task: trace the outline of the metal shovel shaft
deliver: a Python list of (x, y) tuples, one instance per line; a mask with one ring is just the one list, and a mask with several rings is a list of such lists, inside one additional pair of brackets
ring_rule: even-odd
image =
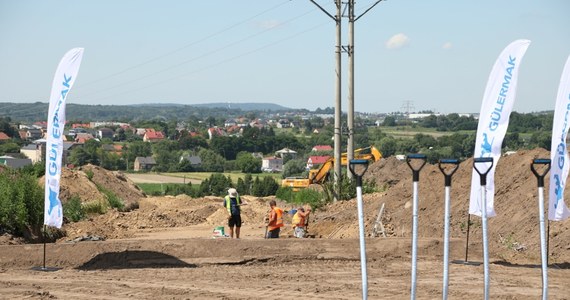
[(489, 259), (488, 250), (487, 227), (487, 207), (486, 190), (486, 186), (482, 184), (481, 189), (481, 197), (482, 201), (481, 210), (482, 225), (483, 245), (483, 250), (484, 272), (484, 299), (487, 300), (489, 299), (489, 287), (490, 283), (489, 272)]
[(362, 194), (362, 190), (361, 186), (356, 186), (357, 196), (357, 205), (359, 225), (360, 249), (361, 270), (362, 282), (362, 299), (365, 300), (367, 299), (368, 291), (367, 275), (366, 256), (366, 251), (364, 235), (364, 226), (363, 207)]
[(541, 250), (542, 272), (542, 300), (548, 299), (548, 269), (547, 260), (546, 233), (545, 227), (544, 206), (544, 188), (539, 186), (538, 191), (539, 211), (540, 233)]
[(443, 278), (443, 292), (442, 299), (446, 300), (448, 296), (449, 271), (449, 247), (450, 225), (450, 187), (446, 185), (445, 190), (445, 201), (444, 224), (444, 255)]
[(412, 253), (411, 286), (411, 299), (414, 300), (416, 296), (417, 269), (417, 254), (418, 232), (418, 182), (414, 180), (413, 185), (413, 208), (412, 231)]

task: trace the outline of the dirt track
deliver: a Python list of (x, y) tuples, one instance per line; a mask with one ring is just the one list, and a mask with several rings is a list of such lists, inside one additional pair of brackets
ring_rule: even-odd
[[(49, 244), (47, 266), (56, 266), (64, 268), (56, 272), (42, 272), (30, 270), (32, 266), (40, 266), (42, 261), (42, 245), (0, 246), (0, 290), (2, 299), (30, 298), (45, 299), (265, 299), (288, 299), (299, 297), (306, 299), (359, 299), (361, 294), (361, 284), (358, 240), (296, 239), (266, 240), (252, 237), (239, 240), (198, 238), (184, 239), (145, 239)], [(384, 239), (367, 239), (369, 299), (404, 299), (409, 297), (410, 277), (410, 240), (398, 238)], [(496, 299), (539, 299), (541, 291), (541, 278), (539, 265), (504, 265), (495, 262), (491, 266), (491, 298)], [(419, 299), (441, 298), (441, 244), (436, 240), (421, 239), (419, 252), (417, 293)], [(452, 264), (450, 268), (450, 299), (473, 299), (483, 297), (483, 271), (481, 267)], [(568, 284), (568, 269), (550, 269), (550, 299), (568, 299), (570, 288)], [(452, 242), (453, 258), (462, 258), (462, 240)], [(480, 255), (472, 254), (472, 259), (480, 259)]]

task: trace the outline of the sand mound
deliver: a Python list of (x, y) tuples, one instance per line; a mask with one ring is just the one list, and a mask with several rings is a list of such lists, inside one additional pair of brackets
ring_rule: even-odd
[[(94, 182), (109, 188), (126, 201), (136, 201), (140, 198), (139, 209), (129, 212), (112, 211), (104, 215), (93, 217), (85, 221), (65, 225), (68, 235), (66, 239), (88, 234), (112, 238), (132, 237), (140, 230), (181, 227), (196, 225), (219, 226), (226, 224), (226, 214), (222, 197), (209, 197), (194, 199), (187, 196), (143, 198), (143, 194), (121, 174), (107, 171), (96, 166), (86, 166), (79, 172), (64, 171), (62, 182), (62, 192), (64, 200), (74, 194), (81, 195), (83, 202), (105, 198), (98, 190)], [(495, 208), (498, 216), (489, 219), (489, 235), (490, 251), (501, 259), (513, 262), (539, 259), (539, 235), (536, 179), (529, 169), (533, 158), (548, 157), (549, 153), (544, 148), (517, 152), (518, 153), (500, 158), (495, 175)], [(371, 237), (380, 206), (385, 203), (383, 221), (388, 237), (410, 237), (412, 224), (412, 173), (405, 161), (400, 161), (395, 158), (387, 158), (371, 165), (364, 179), (375, 181), (382, 192), (364, 195), (366, 235)], [(444, 192), (444, 177), (436, 165), (427, 164), (420, 173), (419, 192), (419, 236), (423, 238), (441, 238), (443, 234)], [(339, 239), (358, 237), (356, 199), (331, 204), (310, 216), (309, 231), (314, 237)], [(451, 237), (466, 239), (470, 187), (473, 161), (469, 159), (461, 163), (453, 178), (451, 192)], [(567, 242), (570, 238), (570, 221), (560, 222), (550, 222), (550, 256), (553, 261), (570, 261), (570, 246)], [(262, 228), (269, 209), (268, 202), (275, 197), (260, 198), (244, 196), (244, 200), (250, 204), (242, 207), (242, 219), (246, 225)], [(471, 216), (470, 235), (470, 244), (481, 245), (481, 223), (479, 217)], [(282, 231), (284, 236), (291, 235), (290, 214), (284, 214), (286, 226)], [(278, 203), (283, 209), (290, 210), (294, 206)], [(91, 182), (85, 174), (90, 172), (94, 174)], [(570, 189), (566, 189), (566, 199), (570, 199)]]
[[(64, 168), (62, 170), (60, 185), (60, 198), (63, 203), (68, 201), (75, 196), (80, 198), (83, 203), (90, 202), (96, 202), (107, 203), (107, 196), (101, 192), (98, 186), (107, 190), (113, 193), (125, 203), (125, 210), (129, 210), (138, 206), (138, 201), (146, 196), (137, 186), (122, 173), (117, 171), (109, 171), (103, 168), (92, 165), (86, 165), (77, 170), (73, 170)], [(40, 185), (44, 185), (45, 177), (39, 179)]]
[[(499, 160), (495, 176), (495, 208), (497, 216), (489, 219), (488, 230), (490, 249), (504, 259), (511, 261), (519, 259), (539, 258), (540, 249), (537, 195), (537, 180), (530, 170), (531, 159), (549, 157), (548, 151), (541, 149), (522, 151)], [(394, 158), (389, 158), (371, 165), (364, 179), (375, 180), (379, 187), (386, 185), (389, 189), (382, 193), (364, 195), (366, 235), (371, 234), (381, 204), (386, 203), (383, 221), (388, 235), (402, 237), (411, 236), (412, 219), (412, 173), (405, 161), (399, 161)], [(427, 164), (420, 173), (419, 192), (419, 236), (434, 238), (443, 237), (444, 197), (444, 177), (436, 165)], [(311, 231), (320, 236), (338, 238), (358, 236), (356, 201), (353, 200), (331, 204), (316, 219)], [(451, 238), (466, 238), (466, 233), (473, 160), (469, 159), (461, 163), (459, 168), (452, 178), (451, 197)], [(567, 241), (570, 239), (570, 221), (561, 222), (550, 222), (550, 256), (555, 260), (567, 262), (570, 258), (570, 247)], [(477, 242), (481, 240), (481, 223), (479, 217), (471, 216), (470, 241)], [(565, 199), (570, 199), (570, 189), (566, 189)], [(546, 191), (549, 183), (547, 179), (545, 183)]]

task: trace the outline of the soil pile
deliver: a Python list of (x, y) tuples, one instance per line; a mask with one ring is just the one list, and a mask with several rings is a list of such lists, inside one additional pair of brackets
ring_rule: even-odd
[[(94, 202), (107, 203), (107, 197), (100, 189), (104, 189), (114, 194), (123, 201), (126, 210), (130, 210), (138, 206), (138, 201), (146, 196), (138, 187), (121, 172), (117, 171), (109, 171), (98, 166), (91, 165), (87, 165), (75, 170), (64, 168), (62, 170), (60, 185), (60, 198), (63, 204), (75, 196), (80, 198), (82, 203), (92, 203)], [(39, 183), (44, 184), (45, 179), (43, 176)]]
[[(95, 183), (112, 191), (127, 203), (138, 203), (139, 208), (129, 212), (110, 211), (106, 214), (92, 217), (84, 221), (64, 225), (67, 235), (66, 240), (87, 235), (94, 235), (109, 239), (134, 237), (137, 232), (200, 225), (206, 228), (225, 225), (227, 216), (220, 197), (209, 197), (193, 199), (187, 196), (147, 198), (136, 186), (120, 173), (110, 172), (95, 166), (87, 166), (78, 171), (64, 170), (62, 178), (62, 198), (65, 202), (73, 195), (79, 195), (83, 201), (102, 201), (107, 197), (99, 191)], [(536, 179), (530, 170), (531, 159), (549, 157), (549, 152), (543, 149), (516, 152), (500, 159), (495, 174), (495, 208), (497, 216), (489, 219), (488, 227), (489, 247), (493, 256), (509, 262), (535, 261), (540, 259), (540, 249)], [(381, 205), (385, 205), (382, 221), (388, 237), (410, 237), (412, 225), (412, 172), (406, 163), (395, 158), (387, 158), (371, 165), (364, 179), (375, 181), (382, 192), (364, 195), (366, 236), (371, 236)], [(437, 165), (426, 164), (420, 173), (419, 192), (419, 238), (441, 239), (443, 235), (444, 201), (444, 178)], [(356, 199), (330, 204), (310, 216), (309, 231), (312, 237), (338, 239), (358, 237), (358, 227)], [(466, 239), (473, 159), (469, 159), (461, 163), (452, 179), (451, 196), (451, 238)], [(553, 262), (570, 261), (570, 221), (560, 222), (550, 222), (550, 257)], [(242, 219), (245, 225), (263, 231), (265, 218), (269, 209), (268, 201), (275, 197), (260, 198), (243, 196), (248, 205), (242, 206)], [(470, 216), (470, 243), (480, 248), (481, 240), (481, 218)], [(282, 228), (282, 236), (291, 237), (290, 214), (284, 214), (286, 227)], [(284, 210), (292, 210), (292, 205), (278, 203)], [(564, 199), (570, 199), (570, 188), (568, 188)], [(546, 191), (550, 181), (546, 178)]]
[[(500, 158), (495, 175), (495, 193), (494, 206), (498, 216), (488, 219), (488, 235), (491, 251), (497, 254), (499, 258), (510, 261), (533, 259), (540, 259), (540, 241), (539, 236), (537, 179), (530, 170), (530, 164), (534, 158), (548, 158), (550, 153), (542, 148), (528, 151), (522, 151)], [(370, 237), (381, 205), (385, 204), (383, 220), (388, 236), (406, 237), (411, 236), (412, 220), (412, 172), (405, 161), (400, 161), (395, 158), (388, 158), (372, 164), (364, 179), (375, 181), (379, 187), (385, 186), (387, 191), (364, 196), (366, 234)], [(437, 165), (427, 164), (420, 172), (419, 191), (419, 237), (430, 238), (441, 238), (443, 234), (444, 202), (444, 177)], [(336, 203), (327, 207), (323, 213), (318, 215), (311, 231), (321, 237), (341, 238), (358, 236), (356, 201), (354, 200)], [(469, 159), (461, 163), (458, 170), (452, 177), (451, 198), (451, 237), (466, 239), (473, 159)], [(570, 261), (570, 220), (562, 222), (550, 222), (550, 256), (553, 261)], [(481, 218), (471, 215), (470, 242), (481, 243)], [(545, 199), (548, 199), (548, 176), (545, 181)], [(565, 199), (570, 199), (570, 188), (565, 190)]]
[[(188, 227), (194, 225), (206, 225), (212, 229), (216, 226), (223, 226), (227, 224), (227, 215), (226, 208), (222, 206), (223, 198), (211, 196), (200, 198), (194, 198), (184, 195), (142, 198), (139, 202), (139, 208), (129, 212), (121, 212), (114, 210), (102, 215), (98, 215), (83, 221), (63, 225), (67, 235), (63, 240), (72, 240), (82, 236), (94, 236), (106, 239), (130, 238), (143, 231), (162, 230), (168, 228)], [(242, 207), (242, 221), (244, 225), (262, 224), (269, 210), (268, 202), (273, 197), (261, 198), (242, 196), (242, 200), (248, 204)]]

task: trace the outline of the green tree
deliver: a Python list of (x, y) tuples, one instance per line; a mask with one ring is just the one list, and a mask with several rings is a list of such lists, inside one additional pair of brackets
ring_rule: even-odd
[(20, 147), (17, 143), (11, 142), (0, 142), (0, 156), (4, 155), (8, 153), (19, 153), (20, 149)]
[(202, 181), (200, 188), (200, 192), (204, 195), (225, 196), (227, 192), (228, 188), (233, 187), (233, 184), (229, 176), (227, 177), (222, 174), (212, 174), (209, 179)]
[(238, 154), (236, 160), (238, 166), (243, 173), (261, 173), (261, 167), (262, 163), (261, 159), (253, 157), (252, 153), (247, 152), (243, 151), (239, 153)]
[(152, 151), (151, 144), (147, 142), (139, 141), (134, 141), (123, 147), (123, 154), (124, 158), (128, 161), (131, 168), (134, 164), (134, 160), (138, 157), (148, 157), (152, 155)]
[(284, 164), (282, 177), (284, 178), (296, 176), (302, 176), (302, 175), (306, 170), (306, 161), (299, 159), (293, 159)]
[(100, 165), (102, 152), (100, 148), (100, 142), (94, 139), (86, 141), (83, 147), (78, 147), (71, 151), (71, 154), (69, 160), (71, 163), (77, 166), (82, 166), (87, 164)]
[(156, 169), (158, 171), (164, 172), (165, 171), (177, 171), (179, 162), (180, 161), (181, 153), (178, 149), (178, 144), (174, 141), (165, 140), (160, 142), (153, 144), (152, 148), (153, 152), (153, 156), (157, 164)]
[(275, 194), (279, 187), (279, 185), (273, 177), (268, 176), (263, 179), (262, 184), (263, 195), (261, 196), (266, 196), (275, 195)]
[(389, 136), (382, 138), (379, 143), (378, 147), (377, 147), (382, 154), (383, 157), (388, 157), (394, 155), (395, 155), (398, 150), (398, 147), (397, 142), (393, 137)]
[(10, 125), (11, 121), (11, 118), (9, 117), (0, 117), (0, 132), (3, 132), (10, 137), (15, 138), (17, 133), (15, 129)]
[(264, 193), (264, 188), (258, 176), (256, 176), (252, 186), (252, 195), (258, 197), (262, 197)]
[(382, 126), (396, 126), (396, 121), (395, 117), (391, 116), (386, 116), (382, 123)]
[(224, 170), (225, 160), (222, 156), (211, 150), (207, 149), (201, 149), (198, 154), (202, 161), (201, 167), (203, 171), (210, 172), (223, 172)]
[(179, 149), (184, 150), (194, 150), (200, 148), (208, 148), (208, 145), (206, 140), (201, 136), (191, 136), (187, 131), (183, 130), (180, 134), (180, 137), (178, 141)]

